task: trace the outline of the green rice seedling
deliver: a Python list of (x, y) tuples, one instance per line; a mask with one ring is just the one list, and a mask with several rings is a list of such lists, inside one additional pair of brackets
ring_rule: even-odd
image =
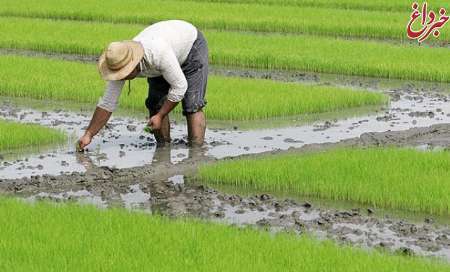
[(38, 125), (17, 123), (3, 120), (0, 119), (0, 152), (8, 151), (19, 148), (21, 149), (30, 147), (34, 147), (46, 145), (53, 143), (60, 143), (66, 139), (66, 135), (62, 132), (49, 128), (43, 127)]
[[(208, 83), (207, 100), (210, 107), (206, 106), (205, 111), (209, 118), (219, 120), (251, 120), (282, 116), (340, 111), (349, 108), (385, 104), (388, 100), (386, 95), (379, 93), (315, 85), (306, 85), (294, 83), (287, 83), (258, 79), (248, 79), (218, 76), (211, 76)], [(0, 95), (6, 96), (53, 100), (63, 100), (79, 102), (94, 103), (103, 95), (105, 84), (98, 74), (94, 64), (86, 64), (78, 62), (20, 56), (2, 55), (0, 59)], [(144, 102), (148, 93), (148, 86), (145, 79), (138, 79), (133, 81), (131, 94), (123, 91), (119, 103), (121, 107), (135, 111), (141, 111), (145, 109)], [(181, 107), (177, 107), (175, 111), (179, 112)]]
[(85, 151), (83, 150), (85, 149), (81, 148), (81, 144), (80, 141), (76, 141), (75, 144), (75, 151), (79, 153), (83, 153)]
[(301, 85), (297, 83), (284, 83), (268, 80), (245, 80), (238, 78), (222, 78), (221, 82), (212, 82), (208, 90), (210, 91), (208, 98), (212, 106), (207, 111), (208, 116), (216, 105), (220, 105), (221, 113), (212, 115), (217, 117), (212, 119), (219, 119), (220, 116), (225, 116), (229, 120), (251, 120), (302, 114), (309, 114), (340, 111), (346, 108), (354, 108), (363, 106), (378, 105), (384, 104), (388, 101), (386, 96), (379, 93), (370, 92), (366, 92), (312, 85)]
[[(299, 70), (314, 72), (331, 73), (350, 75), (447, 82), (450, 82), (450, 55), (447, 48), (429, 48), (406, 45), (397, 45), (367, 41), (348, 40), (304, 35), (264, 35), (214, 31), (205, 31), (210, 50), (210, 63), (218, 65), (252, 68)], [(99, 55), (104, 47), (110, 42), (116, 40), (129, 39), (143, 29), (143, 25), (134, 25), (103, 23), (91, 23), (71, 21), (61, 21), (38, 19), (10, 18), (0, 18), (0, 30), (2, 34), (0, 41), (0, 47), (38, 50), (39, 51)]]
[(412, 149), (378, 148), (368, 149), (340, 149), (317, 153), (295, 154), (288, 154), (272, 156), (266, 156), (259, 159), (242, 159), (225, 161), (201, 167), (199, 171), (199, 179), (210, 184), (225, 184), (240, 187), (246, 187), (261, 191), (276, 191), (301, 194), (300, 195), (334, 200), (353, 201), (373, 206), (426, 212), (436, 214), (450, 214), (450, 153), (446, 151), (438, 152), (425, 152)]
[(144, 129), (144, 132), (151, 134), (153, 134), (154, 133), (152, 128), (148, 126), (147, 125)]
[[(413, 1), (405, 0), (379, 0), (375, 1), (355, 0), (195, 0), (195, 2), (231, 3), (240, 4), (238, 3), (273, 5), (294, 6), (327, 8), (340, 9), (352, 9), (369, 10), (392, 11), (411, 11), (411, 6)], [(429, 7), (439, 8), (443, 7), (448, 9), (449, 5), (448, 1), (442, 1), (439, 0), (428, 2)], [(193, 0), (183, 0), (190, 3)]]
[(440, 272), (449, 271), (450, 265), (441, 261), (390, 255), (377, 251), (371, 251), (337, 245), (329, 241), (318, 241), (310, 237), (284, 233), (274, 234), (249, 228), (240, 228), (190, 219), (174, 219), (117, 209), (107, 210), (100, 210), (93, 207), (68, 204), (37, 203), (33, 205), (15, 200), (2, 198), (0, 202), (0, 271), (7, 271), (200, 271), (295, 271), (378, 272), (382, 271), (413, 272)]
[(226, 66), (241, 66), (254, 68), (273, 69), (299, 70), (316, 72), (363, 76), (449, 82), (450, 69), (446, 71), (447, 64), (450, 60), (447, 48), (422, 48), (406, 45), (396, 45), (379, 43), (367, 41), (347, 40), (309, 36), (263, 35), (247, 35), (242, 33), (208, 32), (212, 49), (210, 53), (211, 57), (211, 62)]
[[(126, 2), (118, 0), (111, 0), (98, 5), (98, 1), (43, 0), (30, 4), (30, 1), (4, 0), (0, 6), (0, 15), (7, 16), (17, 16), (95, 21), (102, 21), (120, 23), (132, 23), (147, 24), (161, 20), (177, 18), (189, 21), (203, 29), (234, 30), (266, 32), (301, 33), (305, 34), (371, 38), (408, 40), (405, 28), (410, 15), (407, 11), (395, 12), (360, 10), (337, 9), (332, 6), (328, 8), (304, 7), (306, 6), (263, 5), (232, 3), (188, 2), (184, 1), (160, 0), (147, 1), (143, 0), (131, 0)], [(448, 41), (450, 37), (450, 28), (443, 27), (439, 40)], [(411, 7), (411, 2), (404, 7)], [(248, 16), (253, 14), (258, 16)]]

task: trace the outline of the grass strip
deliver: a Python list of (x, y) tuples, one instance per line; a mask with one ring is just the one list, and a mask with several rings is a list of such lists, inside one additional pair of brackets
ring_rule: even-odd
[[(429, 48), (406, 45), (396, 45), (366, 41), (352, 41), (333, 38), (319, 37), (304, 35), (265, 35), (212, 31), (204, 31), (209, 44), (210, 60), (211, 64), (251, 68), (300, 70), (313, 72), (332, 73), (350, 75), (433, 81), (450, 82), (450, 55), (447, 48)], [(0, 47), (38, 50), (39, 51), (99, 55), (104, 47), (111, 41), (129, 39), (141, 31), (145, 26), (137, 25), (102, 23), (93, 23), (70, 21), (59, 21), (44, 19), (28, 19), (12, 17), (0, 18), (0, 31), (2, 35), (0, 42)]]
[(377, 207), (395, 208), (414, 211), (421, 211), (436, 214), (450, 214), (450, 153), (445, 151), (441, 152), (424, 152), (413, 149), (377, 148), (370, 149), (339, 149), (318, 153), (296, 154), (288, 154), (264, 157), (259, 159), (249, 159), (231, 160), (201, 167), (199, 171), (199, 180), (214, 184), (224, 184), (252, 188), (257, 190), (296, 193), (307, 196), (337, 200), (354, 201)]
[(269, 266), (271, 271), (358, 271), (436, 272), (449, 270), (448, 264), (423, 259), (392, 256), (375, 251), (368, 251), (347, 247), (340, 247), (329, 241), (320, 242), (308, 237), (300, 237), (288, 234), (280, 234), (272, 235), (268, 232), (244, 229), (192, 220), (175, 220), (136, 212), (132, 214), (124, 210), (99, 210), (92, 207), (83, 207), (73, 204), (60, 204), (38, 203), (32, 205), (9, 199), (1, 199), (0, 204), (0, 270), (5, 271), (196, 271), (265, 271)]
[[(263, 5), (232, 3), (193, 2), (166, 0), (132, 0), (128, 1), (110, 0), (101, 4), (96, 0), (73, 1), (69, 0), (44, 0), (32, 2), (23, 0), (3, 0), (0, 6), (0, 15), (7, 16), (16, 16), (112, 22), (119, 23), (131, 23), (148, 24), (162, 20), (177, 18), (189, 21), (203, 29), (232, 30), (266, 32), (301, 33), (305, 34), (371, 38), (387, 38), (401, 40), (408, 40), (406, 33), (406, 26), (410, 16), (408, 12), (395, 12), (337, 9), (332, 6), (325, 8), (307, 7), (303, 6)], [(450, 28), (444, 26), (441, 30), (439, 40), (447, 42), (450, 38)], [(421, 29), (418, 21), (414, 28)], [(258, 16), (247, 16), (253, 14)], [(407, 6), (411, 6), (411, 2)], [(438, 10), (434, 11), (438, 14)]]
[(45, 127), (39, 125), (18, 123), (8, 121), (0, 119), (0, 151), (7, 151), (15, 149), (22, 148), (41, 146), (64, 141), (66, 138), (65, 134), (57, 130)]
[[(411, 6), (414, 1), (407, 0), (379, 0), (375, 1), (355, 0), (194, 0), (196, 2), (230, 3), (242, 3), (253, 4), (272, 5), (291, 6), (314, 7), (340, 9), (353, 9), (368, 10), (391, 11), (411, 11)], [(427, 4), (430, 8), (437, 8), (443, 7), (448, 9), (449, 5), (448, 1), (439, 0), (435, 0)], [(190, 3), (192, 0), (182, 0)]]
[[(384, 104), (389, 100), (385, 94), (315, 85), (305, 85), (294, 83), (285, 83), (260, 79), (250, 79), (216, 76), (211, 76), (208, 82), (208, 90), (206, 96), (208, 105), (204, 108), (208, 118), (219, 120), (250, 120), (293, 115), (338, 111), (350, 108)], [(5, 55), (0, 57), (0, 95), (6, 96), (53, 100), (62, 100), (78, 102), (96, 103), (104, 91), (105, 83), (99, 76), (95, 65), (76, 62), (51, 59)], [(148, 93), (148, 86), (145, 78), (132, 81), (132, 90), (129, 96), (125, 86), (119, 102), (121, 107), (135, 111), (141, 111), (145, 109), (144, 103)], [(176, 111), (181, 112), (181, 106), (177, 106)]]

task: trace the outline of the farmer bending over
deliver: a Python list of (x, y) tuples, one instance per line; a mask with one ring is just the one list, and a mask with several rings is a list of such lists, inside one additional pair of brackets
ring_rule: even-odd
[(79, 147), (83, 148), (90, 144), (92, 139), (107, 122), (117, 106), (119, 97), (126, 80), (131, 80), (137, 77), (146, 77), (149, 85), (149, 92), (145, 104), (149, 111), (150, 117), (148, 124), (153, 130), (158, 146), (171, 141), (170, 135), (169, 112), (182, 100), (183, 114), (187, 120), (189, 144), (197, 146), (203, 145), (206, 123), (202, 109), (206, 104), (205, 96), (208, 73), (208, 53), (207, 42), (201, 32), (194, 26), (187, 22), (179, 20), (170, 20), (156, 23), (149, 26), (130, 41), (112, 42), (101, 56), (98, 62), (98, 68), (102, 78), (108, 81), (104, 95), (98, 103), (89, 125), (84, 134), (79, 140)]

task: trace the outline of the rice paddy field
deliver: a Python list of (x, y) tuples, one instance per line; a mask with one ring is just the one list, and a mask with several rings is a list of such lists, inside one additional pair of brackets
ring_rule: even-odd
[[(410, 10), (409, 1), (394, 1), (382, 0), (370, 2), (358, 0), (345, 0), (341, 1), (337, 0), (321, 0), (317, 1), (307, 0), (238, 0), (198, 0), (195, 2), (200, 2), (202, 1), (207, 2), (230, 3), (236, 3), (267, 4), (271, 5), (294, 6), (319, 7), (324, 7), (340, 9), (372, 10), (395, 11), (406, 11)], [(443, 7), (447, 7), (448, 3), (445, 1), (433, 1), (427, 4), (435, 7), (439, 6)], [(190, 0), (184, 0), (187, 1), (192, 1)]]
[[(388, 97), (383, 94), (358, 90), (325, 86), (310, 86), (259, 79), (246, 79), (237, 77), (233, 78), (220, 76), (212, 76), (208, 85), (216, 90), (208, 98), (209, 102), (218, 106), (207, 110), (207, 114), (210, 118), (218, 120), (247, 120), (313, 113), (319, 113), (342, 110), (357, 107), (383, 105), (387, 103)], [(40, 100), (50, 99), (57, 100), (90, 103), (96, 103), (103, 93), (104, 83), (95, 71), (95, 65), (69, 61), (51, 60), (43, 58), (33, 58), (17, 56), (0, 56), (1, 75), (0, 94), (6, 96), (32, 98)], [(134, 111), (144, 111), (144, 102), (148, 94), (148, 86), (146, 80), (141, 80), (132, 86), (133, 91), (122, 96), (120, 102), (121, 107)], [(248, 99), (253, 101), (254, 107), (248, 108)], [(29, 73), (29, 77), (21, 78), (21, 75)], [(286, 99), (290, 101), (289, 105), (285, 104)], [(231, 112), (229, 108), (235, 108)]]
[[(328, 38), (308, 35), (250, 34), (212, 30), (206, 30), (210, 52), (210, 60), (212, 64), (235, 67), (288, 70), (296, 70), (351, 75), (445, 82), (449, 82), (450, 72), (447, 64), (450, 60), (447, 48), (424, 48), (407, 44), (391, 44), (362, 40), (348, 40), (340, 38)], [(124, 39), (140, 31), (145, 26), (136, 25), (94, 22), (65, 21), (46, 19), (35, 19), (15, 17), (1, 17), (0, 22), (0, 30), (3, 34), (0, 43), (0, 47), (41, 51), (90, 55), (98, 55), (110, 40)]]
[[(122, 271), (126, 270), (189, 271), (450, 271), (450, 158), (448, 150), (450, 146), (450, 23), (433, 30), (433, 20), (443, 20), (450, 7), (448, 1), (429, 1), (425, 17), (423, 2), (417, 2), (420, 15), (411, 26), (413, 31), (430, 30), (431, 35), (423, 43), (408, 38), (406, 29), (413, 12), (413, 1), (311, 0), (135, 0), (127, 1), (67, 0), (17, 1), (3, 0), (0, 6), (0, 209), (0, 271)], [(183, 101), (170, 114), (170, 144), (162, 148), (156, 145), (155, 136), (147, 132), (148, 113), (145, 102), (150, 91), (146, 78), (138, 78), (126, 84), (120, 95), (118, 110), (82, 152), (76, 152), (72, 137), (81, 137), (91, 122), (92, 115), (106, 88), (95, 63), (110, 42), (131, 39), (150, 24), (169, 19), (187, 20), (202, 31), (208, 43), (209, 74), (205, 99), (206, 132), (204, 145), (198, 149), (189, 146), (187, 123), (181, 114)]]
[[(378, 38), (405, 39), (404, 30), (404, 13), (372, 10), (363, 11), (359, 10), (337, 9), (331, 4), (328, 8), (322, 7), (320, 8), (296, 5), (258, 5), (242, 3), (224, 3), (173, 1), (149, 1), (137, 0), (125, 3), (120, 1), (110, 1), (105, 5), (100, 6), (94, 1), (84, 1), (78, 4), (71, 1), (65, 1), (45, 0), (32, 5), (28, 2), (6, 1), (0, 9), (0, 14), (8, 16), (33, 17), (95, 21), (103, 21), (121, 23), (137, 23), (144, 24), (172, 18), (177, 18), (189, 21), (203, 28), (223, 30), (241, 30), (246, 31), (296, 33), (335, 36)], [(440, 39), (447, 41), (450, 31), (445, 28)], [(324, 18), (334, 23), (330, 24), (324, 23)], [(248, 14), (258, 14), (258, 16), (248, 16)], [(353, 25), (348, 22), (359, 21)], [(146, 10), (152, 10), (151, 16)], [(448, 8), (448, 4), (444, 5)]]

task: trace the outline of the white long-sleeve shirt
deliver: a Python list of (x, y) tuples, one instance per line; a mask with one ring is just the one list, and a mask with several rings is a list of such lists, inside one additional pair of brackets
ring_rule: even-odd
[[(139, 64), (141, 69), (137, 77), (157, 77), (162, 75), (166, 81), (171, 85), (168, 94), (167, 99), (173, 102), (178, 102), (182, 100), (187, 89), (187, 81), (182, 71), (180, 66), (186, 59), (197, 36), (197, 31), (196, 27), (187, 22), (179, 20), (169, 20), (160, 22), (150, 25), (132, 39), (141, 43), (144, 48), (144, 56)], [(118, 100), (125, 82), (125, 80), (119, 80), (115, 81), (108, 81), (106, 87), (104, 95), (99, 100), (97, 106), (106, 110), (112, 113), (117, 108)]]

